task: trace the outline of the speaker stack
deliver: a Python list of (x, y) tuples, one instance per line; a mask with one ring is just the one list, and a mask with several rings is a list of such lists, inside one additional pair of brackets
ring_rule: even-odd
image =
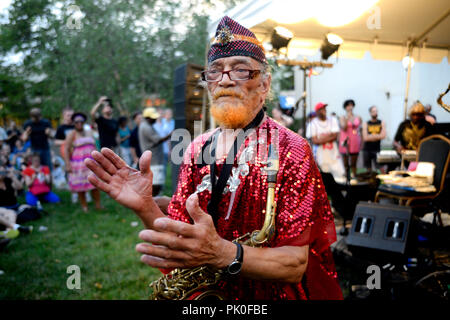
[[(194, 133), (198, 134), (204, 130), (209, 128), (209, 111), (206, 103), (203, 109), (204, 90), (201, 84), (201, 73), (204, 69), (204, 66), (189, 63), (178, 66), (175, 70), (174, 79), (174, 113), (175, 129), (187, 129), (191, 136), (190, 140), (194, 140)], [(177, 184), (179, 169), (179, 164), (172, 163), (172, 191), (175, 192)], [(171, 141), (172, 150), (177, 144), (182, 142), (180, 138), (180, 141)]]
[(411, 227), (412, 210), (410, 207), (387, 204), (361, 202), (357, 205), (352, 222), (352, 226), (349, 235), (346, 240), (347, 246), (355, 248), (366, 248), (379, 250), (402, 255), (406, 253), (409, 232)]

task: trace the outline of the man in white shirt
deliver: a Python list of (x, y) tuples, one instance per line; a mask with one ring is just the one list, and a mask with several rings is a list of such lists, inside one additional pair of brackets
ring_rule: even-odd
[(320, 102), (315, 106), (316, 117), (307, 125), (306, 137), (312, 141), (314, 154), (317, 163), (322, 172), (331, 173), (335, 179), (342, 179), (345, 175), (345, 171), (338, 149), (337, 143), (336, 143), (339, 131), (339, 126), (336, 117), (327, 117), (326, 112), (327, 104)]

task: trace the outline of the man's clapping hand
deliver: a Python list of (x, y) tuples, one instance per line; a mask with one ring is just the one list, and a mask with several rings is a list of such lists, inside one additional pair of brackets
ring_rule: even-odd
[(133, 210), (140, 216), (156, 205), (152, 197), (152, 184), (153, 176), (150, 167), (151, 159), (152, 155), (150, 151), (145, 151), (141, 157), (139, 163), (140, 171), (127, 166), (124, 160), (108, 148), (103, 148), (101, 152), (93, 151), (92, 154), (93, 159), (86, 159), (85, 164), (94, 174), (89, 176), (89, 181), (97, 188), (105, 192), (112, 198), (124, 206)]

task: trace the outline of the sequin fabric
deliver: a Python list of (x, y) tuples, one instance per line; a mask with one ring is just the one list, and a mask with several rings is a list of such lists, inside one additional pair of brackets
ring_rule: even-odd
[[(217, 233), (225, 239), (232, 240), (248, 232), (261, 229), (264, 221), (267, 195), (267, 178), (262, 169), (267, 158), (268, 143), (276, 143), (278, 149), (280, 164), (277, 180), (275, 199), (277, 203), (276, 234), (266, 246), (271, 247), (309, 245), (309, 261), (302, 282), (297, 284), (252, 280), (242, 277), (221, 282), (220, 286), (230, 299), (248, 300), (257, 299), (342, 299), (342, 295), (338, 282), (334, 264), (329, 246), (336, 240), (334, 220), (320, 174), (312, 156), (310, 148), (306, 140), (267, 117), (261, 125), (243, 143), (236, 158), (234, 168), (240, 168), (238, 161), (242, 159), (241, 155), (246, 152), (248, 157), (241, 164), (246, 163), (245, 175), (235, 175), (240, 181), (235, 191), (224, 194), (220, 203), (217, 215)], [(208, 165), (202, 167), (196, 164), (201, 163), (198, 159), (202, 147), (212, 133), (207, 133), (194, 140), (185, 154), (185, 163), (181, 166), (177, 189), (168, 208), (169, 216), (173, 219), (193, 223), (185, 207), (186, 199), (194, 192), (198, 193), (201, 208), (205, 211), (211, 196), (210, 188), (197, 188), (205, 184), (204, 177), (209, 175), (210, 169)], [(217, 165), (219, 175), (225, 159), (219, 159)], [(234, 197), (230, 210), (230, 200)]]

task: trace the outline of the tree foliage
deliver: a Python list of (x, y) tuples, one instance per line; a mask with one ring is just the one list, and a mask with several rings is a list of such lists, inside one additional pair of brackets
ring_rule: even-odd
[[(24, 115), (29, 107), (36, 104), (42, 108), (46, 116), (55, 118), (65, 106), (69, 105), (78, 110), (87, 111), (101, 95), (109, 96), (122, 113), (129, 113), (142, 107), (143, 98), (151, 94), (156, 94), (167, 101), (169, 107), (173, 99), (173, 76), (176, 66), (189, 62), (203, 65), (207, 40), (208, 11), (215, 6), (210, 0), (197, 0), (186, 3), (178, 0), (132, 0), (128, 1), (96, 0), (59, 1), (55, 0), (14, 0), (8, 10), (8, 15), (0, 20), (0, 62), (5, 62), (0, 69), (0, 102), (4, 106), (3, 111), (11, 114)], [(5, 67), (6, 56), (19, 53), (22, 61)], [(237, 1), (229, 0), (224, 2), (229, 6), (235, 5)], [(77, 5), (80, 11), (74, 11), (73, 5)], [(78, 29), (73, 22), (80, 21)]]

